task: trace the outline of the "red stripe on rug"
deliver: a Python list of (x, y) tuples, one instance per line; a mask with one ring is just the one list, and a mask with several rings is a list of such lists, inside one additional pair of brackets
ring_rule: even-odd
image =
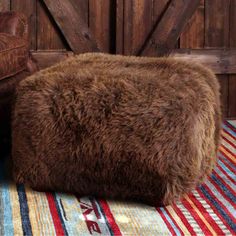
[(229, 211), (225, 205), (220, 201), (219, 200), (214, 194), (210, 188), (205, 184), (203, 184), (204, 188), (207, 189), (207, 190), (211, 196), (218, 204), (225, 212), (234, 223), (236, 224), (236, 220), (233, 216)]
[(64, 236), (65, 235), (63, 227), (57, 210), (54, 199), (53, 195), (50, 193), (46, 193), (46, 195), (47, 199), (51, 214), (53, 220), (54, 226), (56, 233), (56, 235), (60, 236)]
[(178, 205), (174, 203), (172, 206), (175, 211), (179, 217), (190, 233), (191, 236), (195, 236), (196, 234), (196, 233), (193, 228), (190, 224), (187, 219), (182, 212), (178, 207)]
[(184, 232), (182, 230), (179, 226), (179, 225), (172, 216), (169, 211), (167, 207), (165, 207), (166, 212), (167, 214), (170, 218), (174, 224), (177, 229), (178, 229), (182, 236), (184, 236)]
[(222, 198), (221, 196), (221, 200), (225, 200), (226, 201), (231, 205), (233, 206), (234, 204), (232, 201), (224, 192), (213, 179), (209, 178), (208, 179), (208, 180), (216, 189), (219, 194), (221, 194)]
[[(236, 191), (233, 189), (231, 187), (214, 169), (213, 171), (214, 175), (218, 178), (216, 179), (219, 179), (226, 188), (227, 186), (227, 188), (230, 192), (236, 196)], [(219, 187), (219, 188), (222, 192), (222, 194), (226, 195), (223, 190)], [(218, 184), (214, 182), (215, 184), (213, 185), (217, 185), (217, 189), (218, 188)], [(211, 179), (212, 181), (214, 180), (212, 179)], [(231, 204), (234, 205), (234, 203)]]
[(114, 234), (114, 235), (118, 236), (123, 234), (121, 232), (119, 228), (119, 227), (116, 222), (114, 217), (107, 202), (104, 200), (99, 200), (99, 203), (100, 205), (103, 209), (103, 211), (112, 230)]
[(232, 125), (226, 121), (226, 122), (223, 123), (233, 131), (236, 133), (236, 128)]
[[(233, 206), (234, 204), (234, 203), (224, 192), (214, 180), (210, 178), (208, 178), (208, 181), (215, 187), (219, 194), (220, 193), (222, 195), (223, 199), (229, 203), (229, 204)], [(233, 217), (231, 213), (228, 211), (228, 212), (230, 215), (230, 217)], [(215, 197), (216, 199), (216, 196)]]
[[(231, 167), (229, 163), (227, 163), (227, 162), (224, 158), (220, 157), (219, 156), (220, 161), (233, 173), (235, 173), (235, 170)], [(224, 153), (220, 151), (220, 152), (223, 156), (224, 157), (229, 161), (231, 160), (228, 160), (228, 159)], [(235, 165), (233, 163), (230, 164)]]
[(159, 209), (161, 208), (156, 208), (157, 211), (163, 220), (169, 230), (171, 234), (172, 235), (176, 235), (176, 234), (173, 228), (166, 217), (165, 217), (164, 213)]
[(189, 197), (198, 209), (202, 214), (208, 223), (212, 226), (213, 230), (218, 234), (216, 235), (222, 235), (224, 234), (220, 227), (218, 225), (202, 205), (202, 204), (192, 193), (188, 195)]
[(185, 199), (182, 199), (182, 203), (184, 206), (189, 212), (195, 220), (201, 229), (204, 235), (212, 235), (212, 233), (205, 224), (199, 216), (199, 215), (187, 200), (188, 199), (183, 198)]
[[(236, 140), (236, 136), (235, 138), (230, 132), (227, 132), (229, 131), (224, 128), (223, 131), (224, 132), (233, 139)], [(223, 133), (222, 136), (224, 135)]]
[(224, 176), (234, 184), (236, 184), (236, 180), (231, 177), (221, 166), (222, 165), (217, 164), (217, 168), (224, 174)]
[(236, 145), (230, 141), (223, 135), (222, 138), (223, 139), (229, 144), (233, 147), (236, 148)]
[(205, 196), (200, 189), (198, 189), (196, 190), (201, 198), (204, 199), (211, 208), (214, 213), (216, 214), (223, 224), (228, 231), (233, 235), (235, 233), (228, 224), (226, 220), (224, 219), (220, 213), (213, 205), (208, 198), (205, 197)]
[[(224, 148), (222, 149), (224, 149), (230, 154), (234, 157), (236, 158), (235, 154), (231, 151), (223, 144), (220, 145)], [(231, 161), (232, 163), (232, 160)]]

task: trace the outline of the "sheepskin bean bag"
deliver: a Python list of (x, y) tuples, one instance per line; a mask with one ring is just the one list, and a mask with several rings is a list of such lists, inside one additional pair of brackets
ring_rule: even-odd
[(197, 64), (184, 62), (176, 59), (158, 58), (145, 58), (117, 56), (95, 53), (88, 53), (71, 58), (50, 68), (37, 73), (21, 82), (17, 90), (13, 114), (12, 134), (13, 142), (12, 152), (13, 164), (13, 174), (16, 182), (26, 184), (39, 191), (59, 191), (76, 193), (81, 196), (90, 195), (101, 197), (124, 199), (140, 201), (154, 205), (168, 204), (177, 199), (203, 181), (206, 176), (211, 172), (215, 162), (221, 124), (221, 117), (219, 95), (219, 87), (216, 77), (207, 69)]

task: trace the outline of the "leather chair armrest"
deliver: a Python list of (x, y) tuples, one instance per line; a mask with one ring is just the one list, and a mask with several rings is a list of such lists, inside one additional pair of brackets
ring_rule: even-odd
[(23, 14), (11, 11), (12, 12), (0, 12), (0, 33), (7, 33), (12, 35), (21, 37), (28, 41), (28, 24), (27, 19)]

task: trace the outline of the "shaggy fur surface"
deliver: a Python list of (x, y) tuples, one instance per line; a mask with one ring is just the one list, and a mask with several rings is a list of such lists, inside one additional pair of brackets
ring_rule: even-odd
[(221, 117), (219, 95), (219, 85), (215, 76), (207, 69), (200, 65), (173, 59), (144, 58), (117, 56), (102, 54), (83, 54), (68, 60), (53, 67), (37, 73), (21, 82), (17, 90), (12, 127), (13, 146), (12, 153), (14, 167), (13, 172), (16, 182), (27, 184), (37, 190), (53, 190), (78, 193), (80, 196), (91, 195), (103, 197), (135, 200), (156, 205), (170, 203), (189, 191), (204, 179), (211, 171), (215, 162), (221, 124)]

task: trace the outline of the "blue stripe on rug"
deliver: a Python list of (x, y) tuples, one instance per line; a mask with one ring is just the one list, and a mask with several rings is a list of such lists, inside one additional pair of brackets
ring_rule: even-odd
[(220, 167), (222, 167), (223, 170), (229, 175), (230, 175), (231, 178), (236, 179), (236, 175), (229, 169), (227, 168), (229, 167), (225, 166), (225, 164), (220, 160), (218, 160), (218, 163)]
[(31, 236), (32, 234), (32, 230), (30, 221), (29, 216), (29, 210), (27, 201), (27, 197), (26, 195), (24, 186), (21, 184), (22, 185), (17, 185), (17, 189), (19, 200), (20, 205), (20, 209), (22, 224), (23, 231), (24, 235)]
[(1, 184), (2, 194), (3, 209), (4, 217), (4, 221), (3, 219), (4, 225), (4, 234), (5, 236), (9, 236), (14, 235), (14, 230), (12, 216), (12, 209), (10, 197), (9, 186), (8, 184), (3, 184), (2, 186)]
[(232, 127), (232, 130), (235, 130), (236, 128), (236, 121), (234, 120), (228, 120), (226, 121), (227, 125), (229, 125), (231, 129)]
[(220, 160), (224, 160), (224, 162), (226, 162), (236, 173), (236, 166), (226, 158), (223, 154), (219, 153)]
[[(216, 168), (214, 169), (222, 179), (226, 182), (227, 182), (228, 185), (234, 190), (236, 190), (236, 184), (232, 181), (229, 179), (229, 177), (233, 179), (234, 179), (233, 175), (230, 175), (232, 174), (226, 172), (226, 174), (222, 172), (221, 171), (218, 167), (214, 167)], [(223, 169), (222, 165), (221, 168)]]
[(169, 216), (166, 211), (164, 207), (160, 207), (160, 209), (166, 218), (169, 223), (173, 229), (175, 231), (176, 235), (181, 235), (180, 231), (179, 230), (176, 226), (175, 224)]
[(65, 224), (62, 214), (62, 208), (61, 210), (55, 193), (51, 194), (53, 195), (53, 197), (56, 207), (58, 214), (59, 217), (64, 231), (65, 235), (68, 236), (68, 234)]
[(235, 231), (236, 231), (236, 226), (229, 216), (226, 213), (215, 199), (210, 194), (203, 186), (201, 186), (199, 187), (201, 191), (205, 196), (217, 210), (225, 220), (230, 227)]
[(236, 133), (234, 131), (224, 124), (223, 127), (225, 130), (233, 136), (236, 137)]
[(218, 178), (213, 174), (212, 173), (211, 177), (217, 185), (221, 188), (224, 193), (232, 202), (236, 203), (236, 196), (234, 196), (234, 194), (226, 187), (225, 186), (221, 181), (219, 178)]
[[(2, 189), (0, 185), (0, 226), (4, 226), (4, 205), (2, 197)], [(0, 235), (4, 235), (4, 227), (0, 227)]]

